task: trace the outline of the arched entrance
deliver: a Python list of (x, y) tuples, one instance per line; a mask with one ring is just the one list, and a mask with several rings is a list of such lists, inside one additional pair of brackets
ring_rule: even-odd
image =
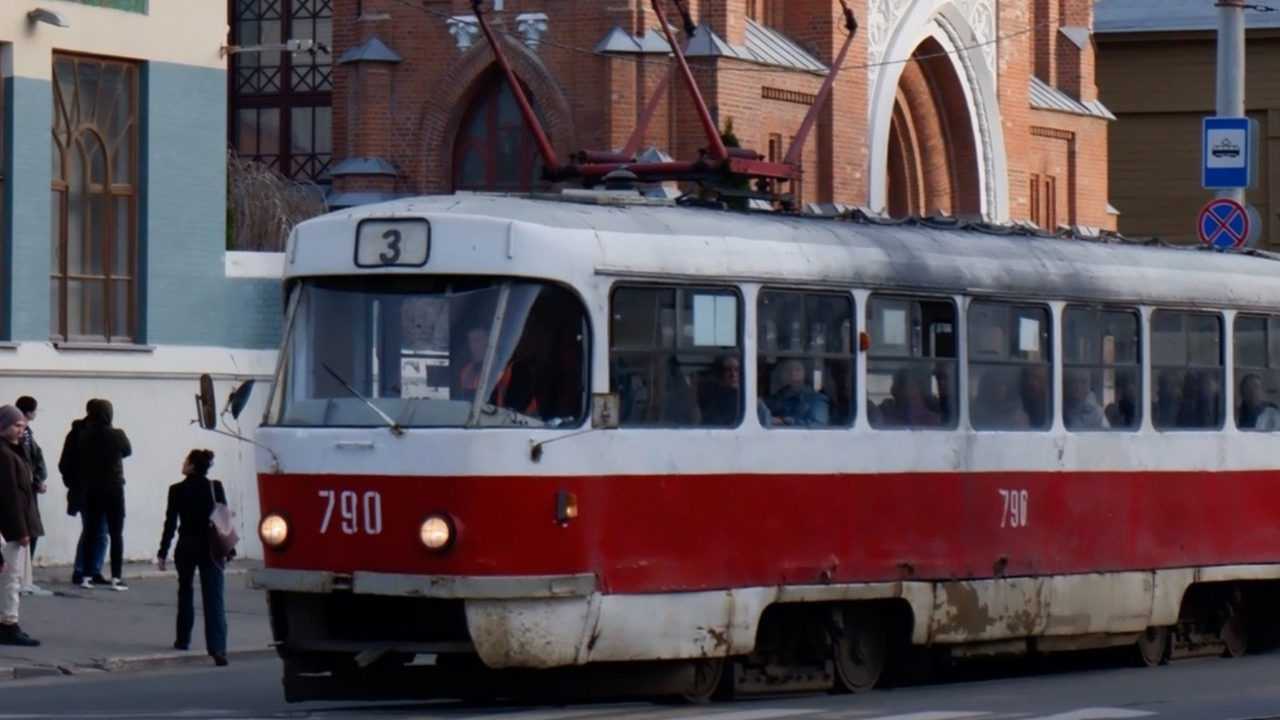
[(894, 217), (937, 214), (954, 215), (982, 213), (982, 180), (975, 132), (964, 87), (942, 45), (931, 36), (920, 43), (900, 74), (889, 130), (886, 177), (887, 211)]
[[(509, 83), (502, 74), (494, 70), (484, 76), (458, 126), (453, 149), (453, 190), (464, 190), (526, 192), (541, 186), (542, 160), (533, 134), (524, 121)], [(534, 104), (535, 113), (542, 117)], [(531, 97), (526, 88), (525, 97)]]

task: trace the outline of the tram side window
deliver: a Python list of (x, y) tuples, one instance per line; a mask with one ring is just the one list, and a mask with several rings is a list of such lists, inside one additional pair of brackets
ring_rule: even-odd
[(970, 423), (977, 430), (1046, 430), (1052, 425), (1051, 340), (1048, 309), (1042, 306), (976, 301), (970, 305), (968, 313)]
[(1073, 305), (1066, 308), (1063, 317), (1063, 422), (1068, 431), (1111, 430), (1135, 430), (1140, 426), (1142, 414), (1141, 383), (1141, 362), (1139, 352), (1139, 315), (1135, 310), (1113, 309)]
[(853, 361), (853, 303), (847, 295), (779, 290), (763, 290), (759, 297), (757, 338), (759, 347), (757, 388), (764, 405), (760, 419), (772, 427), (803, 427), (848, 426), (857, 414), (852, 406)]
[(888, 296), (876, 294), (871, 297), (867, 306), (867, 328), (872, 342), (867, 355), (867, 392), (871, 425), (877, 428), (950, 428), (956, 425), (956, 345), (955, 340), (956, 312), (954, 303), (948, 300)]
[(710, 426), (729, 427), (738, 425), (742, 419), (743, 390), (741, 384), (741, 303), (737, 292), (731, 288), (620, 287), (613, 292), (611, 304), (610, 384), (621, 400), (621, 426)]
[(1221, 390), (1223, 379), (1222, 352), (1222, 322), (1217, 314), (1174, 311), (1154, 311), (1151, 321), (1151, 364), (1156, 383), (1156, 395), (1152, 404), (1152, 420), (1157, 429), (1166, 430), (1218, 428), (1222, 426), (1223, 403)]
[(1277, 401), (1280, 397), (1280, 316), (1242, 315), (1235, 317), (1233, 337), (1235, 364), (1233, 370), (1237, 391), (1235, 411), (1236, 425), (1240, 430), (1270, 432), (1280, 430), (1280, 412), (1277, 408)]

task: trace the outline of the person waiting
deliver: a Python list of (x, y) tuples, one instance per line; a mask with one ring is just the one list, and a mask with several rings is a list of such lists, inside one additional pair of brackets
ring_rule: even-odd
[(809, 387), (806, 381), (806, 368), (803, 360), (796, 358), (781, 360), (775, 370), (780, 387), (765, 403), (771, 415), (771, 424), (776, 427), (781, 426), (825, 426), (829, 424), (830, 414), (830, 402), (828, 398)]
[(928, 375), (919, 368), (901, 367), (894, 374), (889, 397), (879, 407), (882, 425), (893, 427), (934, 427), (942, 425), (941, 417), (927, 406), (927, 402), (930, 397), (928, 385)]
[(1063, 394), (1063, 420), (1066, 427), (1071, 430), (1089, 430), (1110, 428), (1103, 409), (1092, 390), (1088, 371), (1080, 368), (1067, 369), (1064, 375)]
[(1241, 402), (1237, 415), (1237, 427), (1243, 430), (1265, 431), (1269, 432), (1280, 430), (1280, 412), (1275, 404), (1266, 401), (1262, 380), (1257, 374), (1249, 373), (1242, 378), (1240, 385)]

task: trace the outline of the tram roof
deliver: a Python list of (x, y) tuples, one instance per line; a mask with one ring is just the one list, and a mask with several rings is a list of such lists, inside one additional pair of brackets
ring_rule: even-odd
[[(426, 196), (352, 208), (310, 220), (299, 226), (299, 233), (324, 237), (336, 233), (349, 242), (360, 219), (428, 216), (437, 230), (459, 221), (476, 227), (467, 237), (474, 246), (484, 234), (478, 227), (490, 223), (503, 229), (491, 237), (506, 244), (508, 227), (547, 245), (532, 262), (522, 265), (520, 275), (563, 277), (572, 272), (662, 278), (779, 281), (797, 284), (909, 289), (945, 293), (1008, 294), (1044, 298), (1084, 299), (1268, 309), (1280, 308), (1280, 264), (1267, 255), (1213, 252), (1200, 249), (1034, 235), (1008, 228), (857, 221), (720, 211), (661, 203), (621, 202), (610, 196), (573, 200), (511, 195), (461, 193), (454, 195)], [(315, 260), (290, 263), (289, 275), (329, 274), (340, 271)], [(444, 242), (437, 239), (431, 253), (436, 256)]]

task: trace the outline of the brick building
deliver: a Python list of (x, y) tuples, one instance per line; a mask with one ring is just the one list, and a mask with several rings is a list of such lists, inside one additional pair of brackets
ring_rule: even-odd
[[(803, 202), (866, 206), (895, 215), (942, 213), (1113, 229), (1115, 221), (1107, 201), (1107, 124), (1112, 117), (1096, 98), (1089, 0), (895, 0), (853, 3), (861, 27), (802, 155), (803, 179), (798, 190)], [(414, 193), (469, 189), (528, 189), (538, 183), (538, 154), (466, 0), (332, 0), (332, 18), (332, 163), (320, 181), (331, 181), (336, 205)], [(622, 148), (668, 66), (669, 50), (648, 0), (487, 0), (485, 9), (561, 160), (573, 151)], [(780, 159), (833, 63), (846, 37), (841, 7), (837, 0), (688, 0), (692, 17), (701, 28), (689, 42), (688, 54), (711, 114), (722, 129), (730, 120), (743, 146)], [(676, 83), (662, 97), (640, 145), (679, 160), (693, 159), (707, 142), (685, 89)], [(663, 6), (672, 25), (680, 25), (673, 2)]]

